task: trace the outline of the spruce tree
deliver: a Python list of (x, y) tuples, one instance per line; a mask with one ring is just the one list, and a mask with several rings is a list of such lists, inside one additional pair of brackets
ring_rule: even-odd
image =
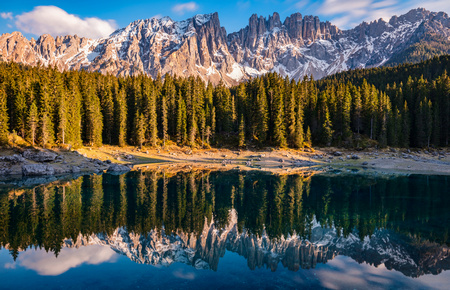
[(136, 113), (134, 122), (135, 126), (134, 133), (135, 131), (135, 145), (140, 147), (138, 148), (142, 148), (143, 144), (145, 141), (146, 131), (146, 127), (144, 115), (138, 111)]
[(244, 119), (243, 115), (241, 115), (239, 127), (239, 137), (238, 146), (240, 147), (244, 147), (245, 145), (245, 128)]
[(214, 139), (216, 131), (216, 111), (214, 106), (212, 107), (211, 116), (211, 120), (210, 133), (209, 135), (212, 139), (214, 142)]
[(347, 85), (343, 98), (342, 103), (342, 135), (344, 140), (350, 138), (352, 133), (351, 128), (351, 107), (352, 97), (351, 97), (349, 85)]
[(68, 121), (68, 106), (66, 96), (65, 94), (61, 94), (58, 106), (58, 140), (62, 143), (60, 144), (65, 144), (66, 142), (66, 136), (69, 119)]
[(53, 106), (47, 82), (49, 82), (45, 75), (37, 85), (37, 99), (39, 120), (37, 133), (40, 144), (43, 148), (53, 143), (54, 131), (54, 124), (52, 118), (52, 112)]
[(402, 115), (401, 136), (402, 136), (401, 141), (401, 146), (407, 148), (410, 146), (410, 124), (409, 109), (406, 100), (405, 101), (403, 107)]
[(166, 95), (164, 94), (162, 94), (161, 98), (160, 113), (161, 111), (160, 117), (161, 115), (161, 120), (160, 125), (161, 123), (161, 128), (160, 133), (161, 131), (161, 137), (163, 141), (163, 146), (164, 148), (166, 144), (166, 140), (168, 140), (168, 111)]
[[(303, 122), (303, 116), (301, 105), (299, 104), (297, 109), (295, 121), (294, 138), (293, 146), (296, 148), (302, 148), (303, 146), (304, 139)], [(311, 134), (311, 132), (308, 133)], [(311, 146), (311, 144), (308, 145)], [(309, 142), (311, 141), (310, 139)]]
[(274, 131), (274, 140), (276, 145), (280, 147), (286, 147), (286, 141), (284, 123), (283, 108), (280, 106), (277, 111), (276, 118), (275, 116)]
[(100, 101), (98, 97), (93, 90), (91, 83), (86, 83), (84, 101), (84, 140), (89, 146), (102, 146), (102, 131), (103, 127), (102, 116), (100, 109)]
[(268, 126), (268, 114), (267, 99), (263, 82), (260, 78), (258, 82), (256, 102), (257, 108), (257, 114), (255, 122), (257, 124), (256, 131), (256, 136), (260, 144), (264, 144), (266, 140), (267, 136)]
[(127, 108), (126, 95), (125, 91), (122, 87), (115, 96), (114, 103), (114, 109), (115, 107), (114, 116), (114, 129), (116, 141), (115, 142), (118, 146), (122, 147), (126, 145), (127, 135)]
[(150, 93), (150, 95), (148, 113), (147, 138), (151, 146), (156, 146), (157, 142), (157, 122), (156, 101), (156, 94), (154, 89), (152, 89)]
[(33, 101), (31, 104), (27, 120), (27, 124), (28, 138), (33, 147), (34, 146), (36, 142), (36, 137), (39, 119), (38, 114), (38, 110), (35, 102)]
[(290, 93), (287, 94), (287, 98), (286, 111), (287, 111), (286, 116), (287, 131), (288, 143), (289, 145), (298, 148), (302, 145), (298, 145), (298, 140), (296, 140), (298, 136), (296, 131), (298, 128), (296, 120), (296, 117), (298, 117), (298, 114), (296, 114), (296, 109), (295, 94), (293, 89), (291, 89)]
[(9, 129), (8, 118), (9, 120), (7, 109), (7, 96), (5, 92), (0, 87), (0, 145), (3, 145), (8, 144), (8, 133)]
[(25, 138), (26, 124), (26, 119), (28, 107), (27, 104), (27, 98), (24, 86), (23, 84), (18, 87), (18, 91), (15, 97), (14, 104), (15, 115), (16, 114), (15, 118), (15, 122), (13, 130), (14, 130), (19, 133), (19, 135), (23, 138)]
[(114, 107), (113, 94), (111, 88), (110, 82), (108, 79), (104, 79), (104, 83), (99, 87), (100, 92), (97, 94), (101, 96), (100, 100), (103, 124), (103, 132), (102, 139), (105, 143), (109, 144), (113, 144), (114, 126)]
[(423, 121), (425, 126), (425, 130), (426, 144), (429, 149), (430, 147), (431, 140), (433, 129), (433, 108), (432, 110), (433, 105), (431, 101), (426, 98), (425, 99), (423, 103), (423, 113), (424, 111)]
[(357, 134), (359, 134), (362, 129), (362, 106), (361, 95), (359, 91), (354, 89), (353, 94), (353, 115), (352, 113), (353, 119), (353, 127)]
[(305, 142), (306, 146), (311, 147), (312, 147), (312, 136), (310, 127), (308, 125), (307, 132), (305, 138)]
[(326, 146), (330, 146), (332, 142), (333, 134), (332, 124), (330, 118), (328, 107), (325, 107), (325, 112), (324, 121), (322, 127), (322, 141)]
[(179, 95), (177, 113), (177, 125), (176, 129), (177, 135), (177, 141), (178, 145), (182, 145), (186, 142), (187, 138), (186, 119), (186, 108), (185, 103), (180, 93)]
[(67, 101), (65, 105), (67, 113), (66, 116), (66, 123), (65, 142), (72, 145), (77, 147), (82, 144), (82, 97), (77, 86), (72, 82), (71, 83), (67, 92)]

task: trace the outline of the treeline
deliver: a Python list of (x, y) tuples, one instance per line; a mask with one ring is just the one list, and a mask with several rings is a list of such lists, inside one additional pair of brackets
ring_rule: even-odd
[(438, 57), (434, 57), (419, 63), (405, 63), (397, 66), (391, 67), (386, 66), (366, 69), (355, 69), (342, 72), (331, 75), (323, 79), (318, 82), (320, 88), (338, 82), (343, 83), (350, 82), (359, 87), (365, 79), (370, 84), (375, 86), (378, 90), (384, 90), (388, 84), (392, 85), (394, 83), (398, 84), (402, 82), (405, 83), (410, 77), (413, 79), (418, 79), (422, 77), (429, 82), (432, 81), (445, 74), (450, 70), (450, 55), (445, 55)]
[(30, 67), (12, 63), (0, 63), (0, 142), (7, 143), (8, 132), (14, 132), (32, 144), (47, 147), (63, 144), (97, 146), (104, 144), (146, 146), (164, 146), (169, 142), (182, 146), (203, 147), (228, 145), (243, 147), (249, 145), (299, 148), (315, 145), (357, 147), (376, 146), (399, 146), (404, 147), (447, 146), (449, 137), (449, 108), (450, 80), (445, 72), (434, 80), (412, 79), (405, 83), (394, 84), (382, 90), (367, 82), (343, 82), (338, 79), (318, 82), (307, 78), (296, 82), (272, 73), (256, 78), (229, 89), (223, 85), (213, 86), (196, 77), (181, 78), (168, 75), (153, 80), (144, 76), (123, 78), (82, 71), (58, 72), (55, 68)]

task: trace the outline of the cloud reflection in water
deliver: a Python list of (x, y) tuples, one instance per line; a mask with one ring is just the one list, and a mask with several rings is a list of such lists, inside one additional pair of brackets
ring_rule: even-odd
[(22, 253), (18, 258), (18, 262), (22, 267), (36, 271), (39, 275), (52, 276), (56, 276), (64, 273), (70, 269), (85, 264), (98, 265), (107, 262), (115, 262), (117, 258), (117, 254), (111, 249), (107, 247), (96, 245), (91, 245), (93, 246), (82, 247), (78, 249), (74, 248), (63, 248), (58, 257), (55, 257), (54, 253), (50, 253), (43, 250), (28, 250)]

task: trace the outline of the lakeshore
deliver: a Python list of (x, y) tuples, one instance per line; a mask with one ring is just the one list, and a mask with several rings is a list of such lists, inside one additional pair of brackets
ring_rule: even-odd
[[(337, 169), (355, 169), (374, 170), (384, 172), (402, 172), (412, 174), (427, 174), (450, 175), (450, 153), (448, 149), (433, 151), (389, 148), (380, 150), (368, 149), (360, 151), (329, 147), (303, 150), (264, 148), (259, 150), (225, 149), (192, 149), (188, 147), (168, 146), (164, 148), (147, 148), (107, 146), (97, 147), (85, 147), (74, 150), (56, 149), (49, 150), (16, 148), (0, 151), (0, 175), (4, 177), (11, 176), (55, 175), (100, 173), (106, 171), (150, 170), (183, 171), (194, 169), (225, 170), (240, 170), (247, 171), (251, 170), (264, 171), (276, 174), (292, 174), (301, 172), (326, 171)], [(43, 167), (43, 170), (28, 174), (24, 172), (24, 163), (28, 166)]]

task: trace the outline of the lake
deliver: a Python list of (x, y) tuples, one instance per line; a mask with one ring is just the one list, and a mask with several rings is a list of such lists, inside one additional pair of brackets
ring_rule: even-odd
[(257, 172), (212, 172), (208, 171), (172, 172), (133, 171), (122, 175), (89, 175), (48, 182), (40, 179), (3, 182), (0, 186), (0, 288), (12, 289), (41, 288), (165, 288), (259, 288), (400, 289), (446, 289), (450, 284), (450, 237), (450, 176), (404, 175), (339, 171), (308, 175), (276, 175)]

